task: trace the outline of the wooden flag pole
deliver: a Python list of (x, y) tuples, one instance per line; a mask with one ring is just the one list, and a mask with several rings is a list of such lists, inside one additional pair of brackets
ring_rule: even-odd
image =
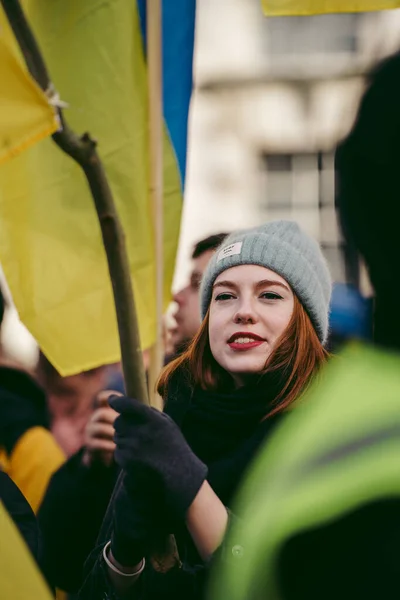
[(158, 408), (162, 408), (161, 400), (156, 391), (156, 383), (163, 365), (164, 356), (163, 341), (163, 320), (164, 278), (163, 241), (164, 235), (163, 204), (163, 111), (162, 88), (162, 0), (147, 0), (147, 60), (148, 82), (149, 122), (150, 185), (151, 203), (153, 212), (154, 232), (154, 238), (156, 306), (156, 339), (150, 354), (149, 387), (150, 403)]
[[(163, 239), (164, 235), (163, 202), (163, 118), (162, 73), (162, 0), (146, 0), (147, 17), (146, 26), (147, 45), (146, 46), (148, 82), (150, 179), (150, 189), (154, 228), (154, 243), (156, 287), (156, 339), (150, 353), (149, 386), (149, 392), (150, 404), (162, 411), (162, 400), (156, 392), (156, 383), (163, 365), (164, 360), (162, 323), (163, 315), (164, 280)], [(157, 571), (164, 572), (169, 570), (180, 562), (175, 539), (173, 535), (169, 535), (163, 542), (158, 550), (154, 552), (151, 559), (153, 566)]]

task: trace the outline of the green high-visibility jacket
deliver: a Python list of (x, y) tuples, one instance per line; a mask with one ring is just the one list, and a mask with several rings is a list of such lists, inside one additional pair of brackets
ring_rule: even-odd
[[(355, 344), (331, 360), (299, 405), (289, 415), (259, 454), (237, 500), (237, 511), (243, 518), (232, 526), (226, 546), (231, 549), (231, 556), (219, 562), (212, 578), (209, 597), (213, 600), (283, 600), (283, 595), (277, 567), (281, 553), (287, 541), (297, 535), (333, 522), (352, 512), (377, 500), (400, 498), (400, 354), (394, 354), (372, 347)], [(400, 538), (398, 560), (400, 565)]]

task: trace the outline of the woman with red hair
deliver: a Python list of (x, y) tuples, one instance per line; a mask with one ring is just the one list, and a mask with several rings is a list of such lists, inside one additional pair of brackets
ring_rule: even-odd
[[(331, 292), (330, 275), (318, 244), (304, 233), (293, 221), (277, 221), (230, 235), (216, 252), (205, 272), (201, 288), (202, 326), (186, 352), (165, 368), (157, 386), (165, 402), (164, 414), (124, 396), (111, 398), (110, 404), (120, 415), (115, 422), (115, 459), (123, 471), (103, 527), (105, 539), (94, 552), (81, 597), (90, 600), (104, 597), (155, 598), (201, 598), (210, 560), (216, 551), (240, 554), (240, 545), (225, 549), (223, 541), (230, 517), (232, 497), (254, 455), (287, 410), (294, 406), (327, 356), (324, 346), (328, 331), (328, 310)], [(173, 568), (157, 565), (153, 554), (168, 534), (175, 534), (178, 552)]]

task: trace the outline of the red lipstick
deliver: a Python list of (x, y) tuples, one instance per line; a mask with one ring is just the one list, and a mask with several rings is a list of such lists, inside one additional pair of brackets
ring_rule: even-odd
[(259, 346), (266, 341), (255, 333), (249, 332), (235, 332), (229, 339), (227, 342), (231, 349), (238, 351), (243, 351), (251, 349)]

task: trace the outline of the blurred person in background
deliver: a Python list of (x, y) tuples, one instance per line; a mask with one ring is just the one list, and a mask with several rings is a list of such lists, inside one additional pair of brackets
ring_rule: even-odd
[(37, 377), (46, 392), (51, 431), (68, 458), (83, 446), (86, 426), (95, 409), (95, 399), (98, 393), (105, 387), (110, 371), (109, 366), (103, 366), (66, 377), (62, 377), (46, 357), (40, 351), (37, 369)]
[(190, 342), (199, 330), (201, 323), (199, 290), (203, 274), (208, 264), (214, 253), (227, 235), (226, 233), (217, 233), (201, 240), (195, 244), (192, 254), (192, 267), (189, 279), (189, 283), (183, 288), (173, 295), (173, 299), (177, 306), (177, 308), (173, 315), (174, 324), (169, 330), (169, 341), (173, 349), (173, 354), (167, 358), (167, 362), (180, 353), (185, 350)]
[[(231, 553), (234, 548), (226, 546), (223, 540), (229, 519), (232, 498), (239, 483), (262, 441), (267, 439), (277, 424), (295, 404), (328, 356), (323, 346), (328, 332), (328, 311), (331, 289), (330, 275), (318, 244), (291, 221), (277, 221), (230, 235), (211, 259), (204, 274), (200, 294), (203, 323), (187, 350), (164, 369), (157, 388), (165, 403), (165, 413), (160, 412), (125, 396), (110, 398), (110, 405), (120, 414), (115, 422), (115, 460), (125, 472), (118, 482), (103, 524), (98, 544), (87, 564), (88, 575), (78, 597), (87, 600), (121, 597), (192, 599), (202, 598), (211, 559), (216, 551)], [(155, 570), (152, 554), (159, 540), (174, 532), (180, 559), (172, 569)]]
[(375, 294), (373, 333), (374, 345), (356, 344), (346, 349), (325, 368), (320, 384), (311, 389), (301, 410), (292, 413), (260, 455), (238, 501), (244, 515), (243, 522), (232, 530), (231, 540), (241, 540), (241, 557), (219, 565), (210, 599), (250, 600), (273, 598), (281, 600), (374, 600), (378, 599), (393, 600), (399, 597), (400, 564), (397, 558), (400, 533), (400, 323), (399, 301), (400, 293), (399, 264), (400, 182), (399, 178), (400, 150), (400, 52), (382, 63), (370, 74), (354, 125), (349, 135), (338, 147), (336, 158), (338, 207), (344, 236), (358, 249), (366, 264)]

